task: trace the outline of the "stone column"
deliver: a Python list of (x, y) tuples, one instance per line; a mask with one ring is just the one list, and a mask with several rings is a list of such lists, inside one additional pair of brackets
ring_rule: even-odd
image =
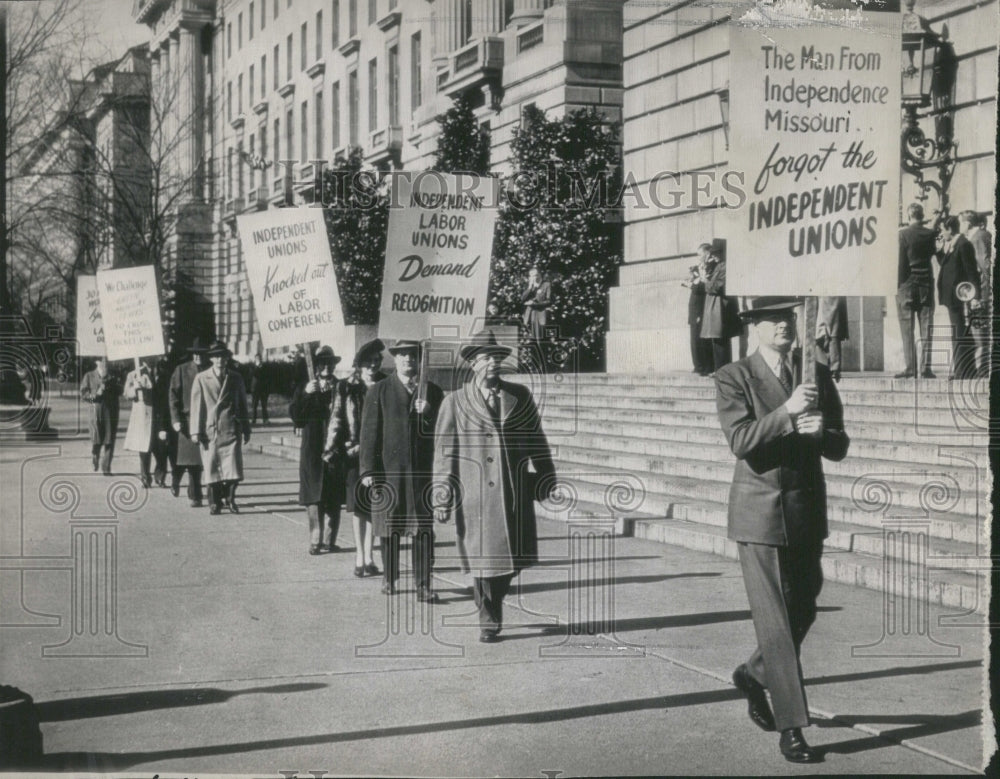
[(447, 0), (435, 0), (431, 12), (430, 30), (431, 42), (431, 60), (435, 66), (442, 65), (447, 61), (447, 52), (445, 48), (446, 33), (444, 29), (445, 21), (445, 13), (444, 5)]
[(464, 39), (465, 0), (443, 0), (442, 6), (443, 14), (441, 19), (444, 36), (442, 54), (449, 55), (462, 46)]
[(504, 0), (473, 0), (472, 9), (472, 37), (475, 38), (496, 35), (502, 32), (504, 28)]
[(168, 92), (166, 100), (166, 109), (170, 118), (168, 122), (170, 132), (165, 140), (170, 174), (176, 182), (182, 181), (182, 163), (177, 138), (181, 128), (180, 110), (182, 102), (180, 72), (183, 64), (180, 58), (180, 44), (179, 35), (172, 33), (169, 39), (170, 57), (170, 76), (168, 84)]
[(178, 99), (179, 135), (177, 140), (180, 166), (188, 195), (195, 199), (201, 199), (201, 175), (200, 166), (203, 155), (204, 134), (203, 109), (204, 81), (200, 50), (200, 31), (196, 25), (183, 25), (180, 30), (179, 88)]
[(545, 0), (514, 0), (513, 12), (510, 21), (511, 26), (520, 27), (530, 24), (542, 18), (545, 8)]

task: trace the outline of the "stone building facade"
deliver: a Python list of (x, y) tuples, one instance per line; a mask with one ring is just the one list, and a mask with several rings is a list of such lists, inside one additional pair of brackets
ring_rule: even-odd
[[(621, 119), (621, 0), (293, 0), (137, 0), (133, 16), (150, 27), (154, 93), (163, 104), (178, 108), (168, 113), (167, 137), (177, 139), (171, 158), (180, 180), (190, 184), (178, 203), (177, 230), (170, 247), (179, 269), (188, 274), (213, 313), (214, 330), (242, 357), (261, 350), (236, 229), (237, 214), (311, 201), (312, 185), (322, 168), (351, 147), (361, 147), (367, 164), (382, 170), (423, 170), (432, 163), (438, 131), (437, 118), (461, 92), (471, 94), (479, 122), (489, 128), (492, 167), (499, 172), (509, 170), (510, 143), (524, 106), (532, 104), (554, 117), (579, 107), (595, 106), (611, 120)], [(294, 161), (291, 178), (285, 177), (285, 160)]]
[[(728, 87), (731, 79), (728, 20), (747, 6), (713, 3), (703, 0), (658, 3), (630, 0), (624, 4), (624, 166), (642, 188), (663, 171), (678, 173), (689, 182), (692, 171), (725, 172), (727, 164)], [(720, 210), (709, 207), (691, 207), (686, 194), (676, 208), (642, 207), (627, 199), (625, 214), (625, 263), (610, 297), (609, 371), (691, 370), (687, 318), (688, 290), (681, 286), (699, 244), (724, 235)], [(966, 208), (992, 214), (996, 181), (997, 1), (942, 0), (918, 3), (915, 10), (939, 33), (946, 24), (960, 64), (953, 109), (957, 157), (950, 193), (952, 215)], [(894, 299), (849, 298), (851, 340), (844, 344), (845, 370), (896, 371), (904, 366)], [(946, 373), (950, 349), (947, 311), (937, 309), (934, 363)], [(901, 173), (903, 206), (917, 195), (913, 179)], [(923, 109), (919, 115), (928, 135), (934, 134), (930, 109)], [(729, 245), (730, 256), (740, 247)], [(929, 202), (928, 213), (937, 205)]]

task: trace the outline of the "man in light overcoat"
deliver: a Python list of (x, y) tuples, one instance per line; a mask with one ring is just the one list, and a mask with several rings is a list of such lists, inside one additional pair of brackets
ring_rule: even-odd
[(473, 378), (446, 398), (437, 421), (435, 465), (435, 516), (438, 521), (455, 520), (458, 550), (464, 572), (473, 572), (473, 591), (480, 622), (480, 642), (497, 642), (502, 625), (502, 604), (514, 577), (524, 568), (537, 562), (538, 548), (534, 501), (543, 498), (554, 487), (555, 479), (551, 454), (531, 392), (525, 387), (499, 378), (502, 361), (512, 349), (498, 344), (492, 331), (477, 334), (460, 352), (461, 357), (472, 365)]

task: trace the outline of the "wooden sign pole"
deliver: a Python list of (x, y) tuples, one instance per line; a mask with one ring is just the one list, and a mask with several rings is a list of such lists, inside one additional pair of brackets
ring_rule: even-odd
[(819, 298), (814, 296), (805, 296), (804, 301), (804, 333), (802, 333), (802, 382), (807, 383), (816, 383), (816, 332)]
[(302, 343), (302, 348), (304, 352), (307, 370), (307, 374), (309, 382), (315, 380), (315, 375), (312, 351), (309, 343)]

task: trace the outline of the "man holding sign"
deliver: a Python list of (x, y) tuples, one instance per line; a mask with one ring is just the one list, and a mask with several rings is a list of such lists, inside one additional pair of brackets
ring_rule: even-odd
[(232, 514), (239, 511), (235, 498), (237, 483), (243, 479), (242, 444), (248, 443), (251, 432), (244, 383), (239, 373), (229, 368), (231, 353), (222, 342), (215, 341), (206, 352), (211, 361), (211, 368), (198, 374), (195, 379), (191, 397), (191, 412), (194, 437), (201, 447), (203, 466), (208, 487), (211, 515), (220, 514), (222, 501), (226, 498)]

